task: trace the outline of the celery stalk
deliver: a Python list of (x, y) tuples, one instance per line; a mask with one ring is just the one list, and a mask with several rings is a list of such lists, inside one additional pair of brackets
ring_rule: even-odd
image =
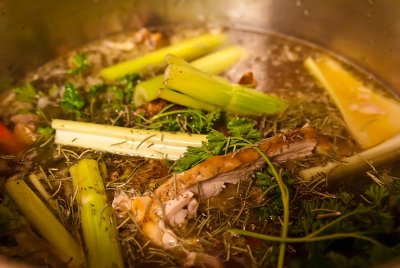
[(67, 230), (57, 219), (49, 209), (33, 191), (29, 187), (23, 180), (13, 177), (6, 182), (5, 187), (8, 194), (35, 229), (52, 247), (61, 260), (73, 267), (78, 267), (84, 263), (84, 259), (83, 252), (80, 246)]
[(186, 150), (187, 146), (200, 146), (202, 142), (206, 140), (206, 136), (197, 134), (175, 133), (120, 127), (80, 122), (54, 119), (51, 126), (56, 130), (55, 139), (55, 144), (60, 144), (85, 148), (125, 155), (133, 155), (151, 158), (167, 158), (173, 160), (180, 158)]
[(70, 168), (74, 190), (77, 194), (76, 201), (79, 207), (82, 231), (86, 249), (88, 262), (89, 267), (124, 267), (116, 225), (116, 221), (109, 203), (97, 161), (90, 159), (83, 159)]
[[(199, 69), (204, 72), (212, 74), (218, 74), (228, 69), (241, 58), (244, 53), (244, 49), (238, 45), (234, 45), (214, 52), (200, 58), (190, 63), (194, 67)], [(167, 99), (162, 96), (163, 94), (159, 94), (159, 90), (163, 90), (167, 88), (163, 85), (163, 75), (158, 75), (158, 76), (140, 83), (136, 86), (134, 94), (134, 102), (136, 106), (140, 106), (147, 102), (151, 101), (157, 98), (163, 98), (169, 101), (174, 102), (171, 98)], [(186, 102), (181, 103), (176, 102), (176, 103), (193, 108), (197, 107), (186, 105)], [(192, 104), (193, 100), (187, 102)]]
[(225, 71), (231, 67), (246, 53), (244, 48), (238, 45), (232, 45), (227, 47), (209, 54), (202, 57), (190, 63), (192, 66), (204, 72), (212, 74), (217, 74), (221, 73)]
[(163, 63), (166, 55), (171, 54), (190, 60), (191, 60), (208, 53), (226, 42), (227, 38), (225, 34), (220, 33), (218, 34), (206, 34), (192, 39), (186, 40), (176, 44), (150, 52), (134, 59), (119, 63), (115, 65), (105, 68), (100, 71), (100, 75), (105, 79), (112, 80), (122, 77), (127, 74), (132, 73), (140, 73)]
[(164, 84), (168, 87), (199, 101), (214, 105), (227, 111), (240, 114), (253, 115), (262, 113), (267, 114), (273, 114), (281, 112), (287, 107), (287, 103), (279, 98), (270, 96), (264, 93), (236, 84), (231, 83), (227, 80), (221, 77), (204, 73), (190, 65), (183, 60), (169, 54), (167, 58), (168, 66), (164, 74)]
[(210, 104), (224, 107), (229, 104), (231, 98), (233, 85), (227, 80), (221, 78), (217, 80), (215, 77), (209, 74), (199, 71), (182, 60), (171, 56), (167, 58), (168, 65), (164, 75), (164, 83), (167, 87), (178, 91), (191, 97)]
[(260, 113), (264, 113), (268, 114), (275, 113), (282, 111), (286, 108), (286, 103), (281, 100), (280, 98), (269, 95), (253, 89), (237, 85), (233, 86), (233, 94), (229, 104), (224, 108), (228, 111), (244, 115), (250, 115)]
[(57, 202), (56, 202), (46, 190), (43, 186), (39, 180), (38, 176), (34, 173), (33, 173), (29, 175), (28, 178), (31, 184), (36, 190), (43, 198), (54, 212), (59, 213), (59, 210)]
[(197, 109), (208, 111), (212, 111), (217, 109), (217, 107), (216, 106), (205, 103), (198, 100), (190, 97), (186, 95), (173, 90), (167, 89), (169, 88), (159, 89), (158, 95), (160, 98), (180, 105), (192, 108)]
[(398, 135), (376, 146), (349, 157), (344, 158), (337, 162), (330, 162), (324, 166), (318, 166), (303, 170), (300, 173), (303, 179), (309, 181), (320, 176), (324, 176), (331, 182), (338, 179), (348, 177), (372, 169), (372, 166), (376, 167), (380, 165), (394, 161), (400, 157), (400, 135)]
[(134, 103), (136, 107), (138, 107), (146, 103), (156, 99), (159, 98), (158, 94), (161, 89), (166, 88), (163, 84), (163, 75), (158, 75), (153, 78), (143, 81), (136, 85), (134, 93)]

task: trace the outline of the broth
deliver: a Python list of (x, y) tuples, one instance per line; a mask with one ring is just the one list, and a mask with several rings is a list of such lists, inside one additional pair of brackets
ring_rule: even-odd
[[(348, 132), (339, 111), (327, 94), (303, 66), (306, 58), (330, 53), (317, 47), (289, 37), (239, 29), (223, 29), (231, 42), (246, 47), (248, 55), (222, 75), (237, 83), (244, 72), (251, 71), (257, 82), (257, 89), (273, 94), (288, 100), (289, 106), (283, 114), (251, 117), (252, 122), (264, 138), (300, 128), (306, 125), (317, 129), (320, 134), (329, 137), (333, 150), (297, 160), (292, 160), (278, 166), (284, 180), (289, 188), (291, 215), (289, 235), (302, 237), (357, 207), (356, 202), (369, 204), (371, 196), (358, 195), (370, 187), (372, 178), (361, 175), (354, 176), (355, 185), (346, 180), (329, 191), (323, 181), (305, 183), (299, 180), (299, 170), (325, 163), (361, 150)], [(135, 107), (126, 82), (113, 82), (98, 91), (90, 91), (97, 85), (103, 85), (103, 80), (97, 75), (101, 68), (136, 56), (164, 45), (201, 34), (210, 29), (162, 28), (122, 34), (93, 42), (78, 49), (39, 68), (27, 76), (20, 86), (31, 84), (38, 92), (35, 102), (21, 102), (10, 92), (3, 93), (0, 111), (0, 117), (5, 124), (11, 126), (16, 124), (15, 114), (38, 114), (32, 122), (34, 134), (39, 128), (47, 129), (52, 118), (60, 118), (127, 127), (146, 128), (208, 134), (209, 129), (193, 130), (195, 115), (182, 112), (174, 116), (164, 117), (164, 121), (148, 121), (153, 112), (146, 108)], [(125, 214), (117, 212), (117, 223), (125, 264), (130, 267), (181, 266), (187, 250), (214, 256), (226, 267), (261, 267), (276, 266), (280, 243), (234, 235), (226, 230), (233, 228), (243, 229), (259, 233), (280, 236), (283, 210), (277, 185), (271, 182), (264, 182), (266, 177), (273, 181), (271, 171), (265, 167), (237, 185), (229, 185), (218, 195), (202, 201), (195, 217), (179, 227), (172, 228), (177, 235), (193, 242), (171, 249), (163, 249), (152, 244)], [(123, 156), (53, 144), (53, 137), (36, 135), (29, 150), (16, 156), (10, 157), (3, 156), (1, 173), (2, 183), (13, 174), (35, 174), (38, 180), (55, 201), (58, 207), (58, 218), (76, 238), (80, 238), (81, 229), (77, 206), (72, 204), (74, 194), (68, 168), (80, 159), (95, 159), (105, 163), (107, 170), (105, 184), (110, 204), (116, 194), (123, 192), (130, 196), (137, 196), (154, 190), (165, 181), (174, 165), (173, 161), (149, 159), (131, 156)], [(286, 265), (296, 267), (346, 259), (350, 263), (355, 263), (357, 254), (367, 264), (377, 264), (378, 260), (370, 260), (367, 252), (371, 252), (376, 249), (369, 244), (348, 237), (340, 240), (304, 243), (289, 243), (286, 248)], [(0, 252), (5, 255), (37, 265), (58, 266), (61, 261), (56, 257), (44, 257), (45, 246), (35, 253), (29, 246), (23, 247), (13, 234), (15, 229), (3, 235)], [(60, 106), (60, 99), (68, 81), (72, 83), (88, 103), (79, 113), (66, 113)], [(385, 198), (399, 198), (396, 167), (388, 165), (374, 171), (373, 176), (388, 186), (397, 185)], [(380, 222), (366, 217), (367, 221), (357, 218), (345, 221), (333, 231), (353, 230), (357, 224), (365, 226), (353, 232), (364, 233), (370, 228), (368, 224), (381, 227), (390, 221), (386, 218)], [(394, 97), (368, 74), (336, 57), (339, 62), (370, 87), (384, 95)], [(79, 75), (68, 73), (71, 68), (71, 59), (84, 51), (91, 66)], [(398, 245), (398, 233), (389, 239), (387, 230), (382, 230), (382, 235), (373, 235), (388, 247)], [(212, 127), (226, 133), (226, 125), (234, 116), (221, 116)], [(142, 76), (130, 78), (135, 83), (153, 76), (161, 70), (154, 68)], [(18, 212), (10, 200), (4, 192), (1, 197), (2, 204)], [(152, 107), (157, 112), (169, 104), (155, 100)], [(202, 262), (212, 266), (213, 262), (199, 257), (198, 267)], [(398, 226), (398, 219), (392, 215), (390, 222), (393, 226)], [(398, 205), (397, 200), (394, 204), (388, 204), (391, 212)], [(185, 108), (177, 106), (172, 108), (179, 111)], [(394, 252), (388, 250), (388, 260)]]

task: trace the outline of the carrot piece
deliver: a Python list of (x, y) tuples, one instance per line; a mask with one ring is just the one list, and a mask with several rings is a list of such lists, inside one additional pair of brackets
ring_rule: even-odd
[(19, 140), (17, 138), (4, 124), (0, 122), (0, 151), (1, 153), (12, 154), (16, 154), (22, 151), (25, 147), (25, 145)]

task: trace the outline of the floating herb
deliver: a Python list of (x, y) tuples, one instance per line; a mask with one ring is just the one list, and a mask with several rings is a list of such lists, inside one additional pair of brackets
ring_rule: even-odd
[(77, 89), (72, 83), (68, 82), (64, 85), (65, 90), (62, 98), (60, 104), (61, 108), (68, 113), (75, 113), (76, 117), (80, 117), (81, 115), (80, 110), (84, 107), (85, 103), (85, 99), (80, 96)]
[(24, 86), (15, 88), (14, 87), (14, 91), (17, 95), (17, 99), (22, 102), (34, 103), (37, 99), (37, 94), (36, 89), (29, 83)]
[(86, 53), (85, 52), (82, 52), (78, 53), (70, 59), (71, 70), (70, 68), (67, 73), (71, 75), (82, 75), (90, 68), (90, 64)]

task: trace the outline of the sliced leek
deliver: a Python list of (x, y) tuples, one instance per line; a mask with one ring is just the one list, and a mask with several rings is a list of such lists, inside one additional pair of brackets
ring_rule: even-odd
[(139, 129), (119, 127), (113, 126), (56, 119), (52, 121), (52, 127), (56, 130), (55, 139), (55, 144), (59, 144), (98, 150), (118, 154), (140, 156), (150, 158), (156, 158), (161, 159), (165, 158), (175, 160), (181, 157), (186, 150), (187, 146), (200, 146), (202, 141), (206, 141), (206, 135), (178, 133), (173, 133)]

